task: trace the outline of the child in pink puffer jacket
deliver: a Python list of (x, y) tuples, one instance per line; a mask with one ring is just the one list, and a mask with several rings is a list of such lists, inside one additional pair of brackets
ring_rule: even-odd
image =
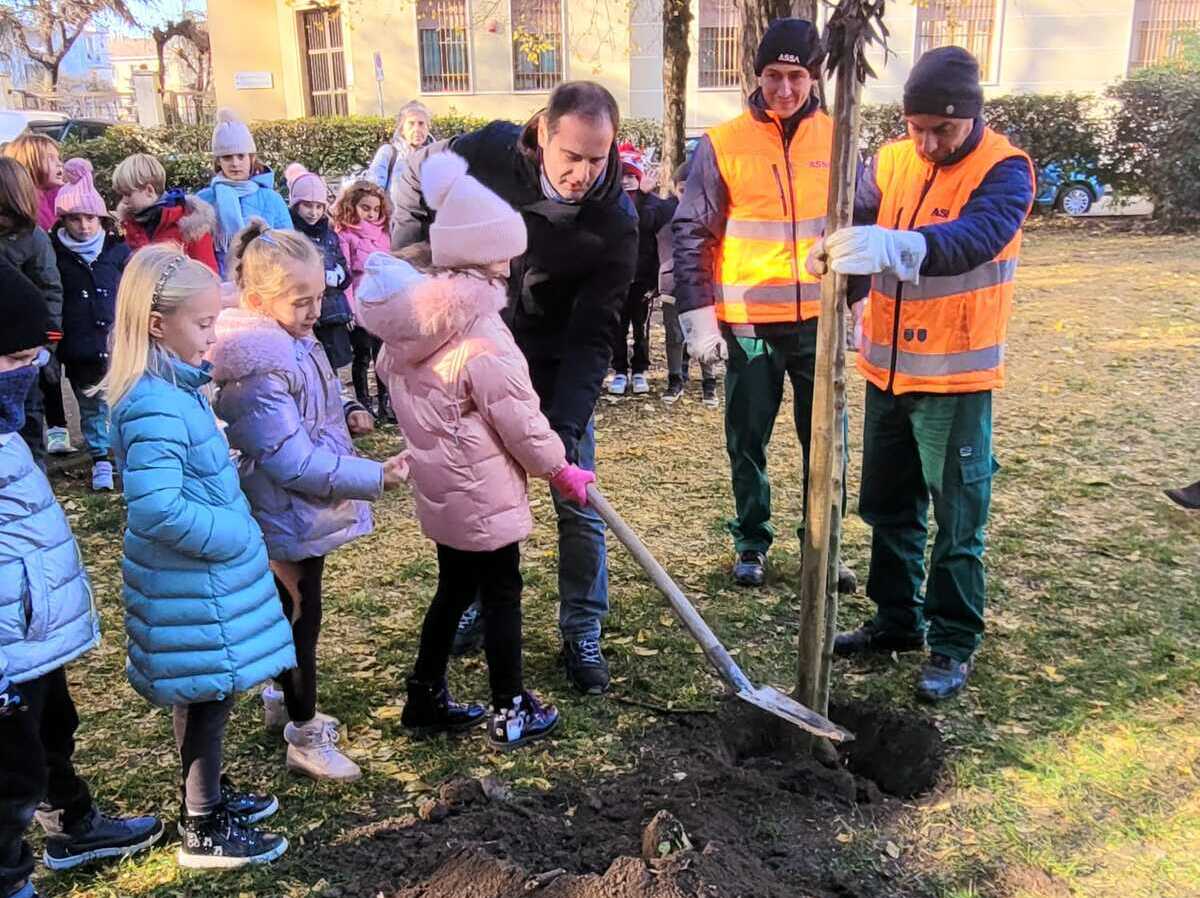
[(422, 165), (421, 178), (427, 202), (438, 214), (430, 232), (433, 266), (429, 277), (384, 252), (371, 255), (358, 290), (359, 313), (365, 326), (384, 340), (378, 367), (387, 378), (396, 418), (408, 445), (409, 476), (421, 528), (437, 545), (439, 579), (437, 592), (424, 620), (418, 657), (410, 679), (401, 723), (418, 735), (469, 728), (484, 719), (483, 707), (453, 702), (444, 679), (452, 643), (461, 614), (478, 597), (482, 607), (493, 710), (488, 737), (495, 748), (510, 749), (546, 735), (559, 723), (555, 707), (541, 705), (522, 683), (520, 541), (529, 536), (533, 523), (526, 492), (526, 474), (548, 479), (561, 495), (584, 506), (593, 474), (567, 463), (563, 445), (540, 410), (524, 358), (499, 314), (505, 303), (509, 260), (526, 250), (526, 229), (519, 213), (468, 174), (464, 159), (447, 152), (432, 156)]

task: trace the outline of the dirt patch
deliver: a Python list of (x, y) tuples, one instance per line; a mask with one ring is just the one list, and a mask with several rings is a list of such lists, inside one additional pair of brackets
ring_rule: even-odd
[(884, 792), (900, 797), (911, 797), (930, 790), (936, 782), (944, 763), (944, 745), (940, 734), (933, 722), (927, 719), (859, 702), (831, 705), (830, 715), (838, 723), (855, 734), (856, 739), (844, 745), (841, 752), (849, 770), (858, 776), (874, 782)]
[[(495, 781), (457, 781), (443, 785), (435, 801), (446, 803), (449, 814), (394, 817), (352, 829), (316, 861), (338, 896), (383, 895), (393, 898), (654, 898), (914, 898), (918, 893), (893, 881), (886, 862), (863, 864), (833, 863), (847, 847), (838, 837), (849, 821), (861, 834), (901, 810), (898, 802), (884, 796), (874, 783), (849, 771), (836, 758), (824, 765), (797, 751), (793, 730), (775, 728), (774, 719), (747, 705), (730, 700), (713, 716), (683, 716), (646, 738), (636, 770), (599, 783), (562, 783), (546, 793), (513, 795)], [(870, 734), (872, 747), (861, 758), (917, 749), (921, 725), (903, 726), (904, 716), (880, 711), (877, 725), (866, 706), (846, 706), (845, 713)], [(907, 789), (920, 777), (912, 770), (893, 781)], [(943, 754), (939, 740), (935, 753), (939, 765)], [(922, 775), (933, 769), (932, 761), (919, 769)]]

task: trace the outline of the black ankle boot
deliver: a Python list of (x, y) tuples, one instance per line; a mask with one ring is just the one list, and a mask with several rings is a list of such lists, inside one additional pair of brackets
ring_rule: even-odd
[(456, 703), (451, 697), (445, 680), (432, 685), (409, 677), (407, 681), (407, 698), (401, 717), (401, 724), (418, 738), (445, 732), (454, 732), (470, 728), (482, 722), (487, 714), (481, 705)]

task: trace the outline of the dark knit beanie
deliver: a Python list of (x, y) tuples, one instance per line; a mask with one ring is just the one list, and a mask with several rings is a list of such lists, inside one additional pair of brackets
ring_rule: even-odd
[(775, 63), (783, 63), (811, 68), (819, 65), (822, 57), (821, 42), (816, 28), (808, 21), (798, 18), (781, 18), (772, 22), (761, 40), (755, 56), (755, 75), (761, 75), (766, 66)]
[(982, 114), (983, 94), (980, 84), (980, 67), (974, 56), (962, 47), (947, 46), (931, 50), (922, 55), (913, 68), (905, 84), (903, 103), (904, 115), (927, 114), (962, 119), (976, 119)]
[(9, 355), (46, 344), (49, 321), (49, 312), (43, 292), (18, 269), (6, 263), (0, 266), (0, 279), (5, 284), (0, 293), (0, 320), (4, 320), (4, 326), (0, 328), (0, 355)]

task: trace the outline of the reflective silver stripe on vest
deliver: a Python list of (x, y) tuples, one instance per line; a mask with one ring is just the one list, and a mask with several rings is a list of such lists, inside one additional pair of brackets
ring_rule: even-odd
[[(992, 260), (962, 275), (923, 277), (918, 284), (904, 283), (903, 300), (931, 300), (1004, 284), (1013, 281), (1017, 266), (1017, 258), (1003, 260)], [(879, 274), (872, 277), (872, 289), (894, 299), (897, 294), (898, 279), (893, 275)]]
[(738, 238), (788, 243), (794, 240), (813, 239), (821, 236), (825, 228), (826, 218), (798, 219), (795, 224), (795, 237), (793, 238), (792, 223), (788, 221), (767, 220), (729, 219), (726, 224), (725, 236)]
[[(902, 350), (898, 351), (895, 370), (897, 374), (919, 377), (945, 376), (990, 371), (999, 368), (1004, 359), (1004, 346), (1002, 344), (980, 349), (948, 354), (929, 354), (915, 353)], [(876, 344), (864, 338), (863, 357), (872, 366), (887, 370), (891, 367), (892, 355), (890, 347)]]
[(715, 295), (718, 302), (749, 304), (774, 304), (795, 303), (798, 296), (801, 301), (819, 301), (821, 297), (821, 285), (817, 283), (781, 284), (745, 286), (722, 284), (714, 284)]

